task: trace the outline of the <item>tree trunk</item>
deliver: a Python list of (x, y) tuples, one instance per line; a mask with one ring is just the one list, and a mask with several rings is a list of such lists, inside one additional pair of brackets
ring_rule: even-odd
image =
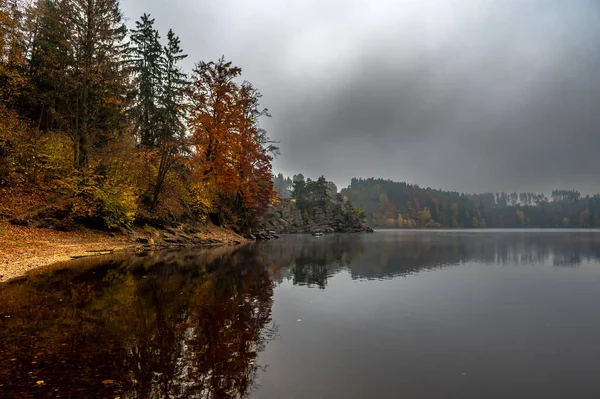
[(162, 191), (162, 187), (164, 182), (164, 177), (166, 176), (161, 176), (161, 172), (159, 170), (159, 172), (155, 186), (153, 196), (153, 200), (151, 205), (150, 212), (154, 212), (157, 206), (160, 193)]
[(163, 185), (170, 166), (168, 162), (168, 154), (163, 151), (159, 165), (156, 182), (153, 195), (153, 199), (150, 210), (152, 212), (154, 212), (158, 203), (159, 196), (162, 190)]
[(73, 142), (73, 164), (76, 169), (79, 167), (79, 160), (80, 144), (78, 139), (74, 139)]

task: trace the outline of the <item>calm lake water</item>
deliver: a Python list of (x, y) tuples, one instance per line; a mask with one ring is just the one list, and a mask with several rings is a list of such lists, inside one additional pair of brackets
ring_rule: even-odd
[(181, 251), (135, 257), (80, 261), (72, 268), (39, 274), (23, 281), (0, 285), (0, 398), (216, 398), (243, 397), (269, 399), (306, 398), (600, 398), (600, 231), (488, 231), (383, 231), (368, 235), (292, 236), (235, 249), (223, 248), (207, 251)]

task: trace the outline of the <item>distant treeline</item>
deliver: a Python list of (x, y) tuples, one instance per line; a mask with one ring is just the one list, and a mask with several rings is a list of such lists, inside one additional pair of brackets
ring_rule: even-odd
[(553, 190), (550, 198), (541, 193), (496, 193), (468, 194), (424, 188), (407, 183), (373, 178), (365, 179), (353, 178), (349, 187), (341, 190), (341, 194), (364, 211), (371, 226), (378, 228), (511, 228), (527, 227), (548, 228), (577, 227), (600, 227), (600, 195), (582, 196), (577, 190)]

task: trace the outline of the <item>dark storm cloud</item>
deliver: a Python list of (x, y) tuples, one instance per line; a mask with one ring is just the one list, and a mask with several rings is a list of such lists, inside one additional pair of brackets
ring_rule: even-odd
[(374, 2), (366, 0), (342, 1), (220, 1), (216, 2), (124, 0), (123, 6), (128, 17), (135, 19), (144, 11), (154, 14), (161, 29), (175, 28), (190, 56), (188, 67), (198, 60), (214, 60), (222, 54), (244, 68), (244, 76), (264, 93), (263, 102), (275, 116), (263, 123), (272, 137), (281, 141), (282, 156), (275, 163), (276, 171), (316, 176), (323, 174), (344, 186), (352, 176), (376, 176), (461, 191), (549, 190), (555, 187), (576, 187), (586, 191), (600, 191), (600, 159), (597, 155), (600, 141), (600, 9), (595, 1), (426, 1)]

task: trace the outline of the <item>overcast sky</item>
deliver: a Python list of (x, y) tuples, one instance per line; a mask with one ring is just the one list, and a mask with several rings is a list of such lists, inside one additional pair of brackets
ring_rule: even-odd
[(470, 192), (522, 190), (548, 191), (554, 188), (577, 188), (585, 192), (600, 192), (600, 2), (591, 0), (463, 0), (445, 1), (410, 0), (398, 1), (356, 0), (255, 1), (247, 0), (121, 0), (130, 27), (144, 11), (154, 16), (164, 38), (168, 29), (173, 27), (189, 57), (184, 66), (190, 70), (195, 62), (215, 60), (222, 55), (244, 69), (242, 74), (264, 94), (263, 103), (274, 116), (262, 123), (271, 137), (281, 141), (281, 156), (274, 162), (274, 172), (317, 177), (322, 174), (342, 187), (348, 184), (351, 177), (379, 177), (445, 189)]

